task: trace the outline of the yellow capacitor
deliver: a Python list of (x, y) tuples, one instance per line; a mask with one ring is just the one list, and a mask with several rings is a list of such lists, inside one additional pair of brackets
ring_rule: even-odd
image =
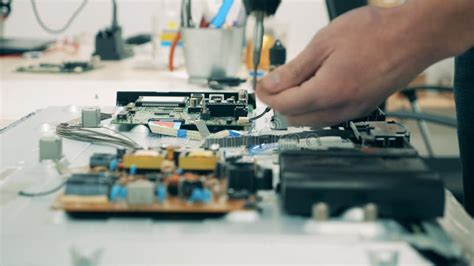
[(162, 163), (164, 158), (159, 152), (150, 150), (139, 150), (132, 154), (125, 154), (123, 157), (123, 167), (128, 169), (133, 165), (135, 165), (137, 169), (156, 170), (160, 170)]
[(218, 161), (218, 157), (214, 152), (210, 151), (201, 150), (199, 151), (191, 151), (186, 153), (182, 153), (179, 159), (179, 168), (190, 171), (214, 171), (216, 167)]

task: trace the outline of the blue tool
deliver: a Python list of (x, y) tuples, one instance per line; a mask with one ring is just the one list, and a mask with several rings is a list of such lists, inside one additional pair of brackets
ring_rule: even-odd
[(211, 27), (217, 28), (221, 28), (224, 24), (226, 20), (226, 18), (233, 4), (234, 0), (223, 0), (222, 4), (216, 16), (212, 19), (211, 24), (210, 22)]

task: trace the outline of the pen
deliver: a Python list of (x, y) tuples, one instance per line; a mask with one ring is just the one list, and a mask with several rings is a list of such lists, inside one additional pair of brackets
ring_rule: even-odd
[(224, 24), (227, 16), (232, 6), (234, 1), (232, 0), (223, 0), (222, 4), (217, 14), (213, 19), (210, 24), (212, 27), (217, 28), (221, 28)]

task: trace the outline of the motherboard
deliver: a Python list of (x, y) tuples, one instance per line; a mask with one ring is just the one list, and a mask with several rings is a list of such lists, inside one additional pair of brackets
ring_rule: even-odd
[(245, 90), (241, 90), (237, 92), (221, 92), (219, 93), (199, 92), (192, 93), (188, 92), (171, 92), (167, 93), (151, 92), (118, 92), (117, 97), (117, 105), (124, 108), (112, 119), (112, 124), (133, 126), (138, 125), (148, 125), (150, 123), (177, 129), (186, 130), (197, 130), (196, 121), (202, 121), (211, 133), (218, 132), (224, 130), (248, 130), (252, 124), (249, 118), (252, 114), (255, 108), (255, 103)]
[(15, 70), (21, 73), (56, 74), (78, 74), (88, 72), (97, 69), (101, 67), (97, 62), (91, 61), (68, 61), (70, 62), (56, 63), (42, 63), (25, 66), (20, 67)]
[(92, 155), (88, 167), (71, 175), (66, 182), (64, 192), (58, 197), (53, 206), (57, 209), (61, 209), (72, 215), (91, 214), (135, 214), (139, 213), (146, 214), (222, 214), (237, 210), (252, 209), (256, 208), (256, 191), (262, 189), (272, 189), (272, 178), (271, 171), (257, 170), (256, 165), (252, 162), (224, 160), (220, 152), (209, 150), (183, 150), (177, 146), (151, 150), (135, 150), (131, 151), (119, 150), (114, 154), (106, 154), (100, 153)]

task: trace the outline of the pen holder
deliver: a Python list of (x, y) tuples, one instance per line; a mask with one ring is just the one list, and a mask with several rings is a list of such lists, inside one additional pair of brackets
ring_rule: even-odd
[(213, 78), (231, 77), (236, 76), (241, 67), (242, 55), (245, 33), (245, 29), (241, 27), (233, 27), (235, 28), (224, 29), (202, 28), (182, 28), (182, 37), (186, 69), (191, 80), (197, 80)]

